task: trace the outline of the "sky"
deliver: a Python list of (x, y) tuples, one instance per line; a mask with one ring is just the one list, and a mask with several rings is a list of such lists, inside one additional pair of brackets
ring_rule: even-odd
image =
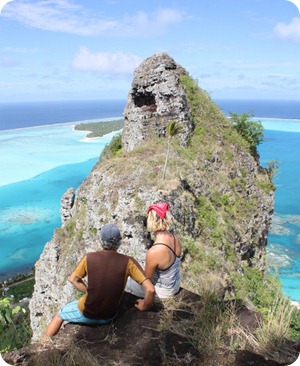
[(0, 102), (21, 102), (36, 101), (126, 99), (130, 88), (134, 70), (145, 59), (157, 53), (166, 53), (187, 70), (192, 77), (197, 80), (200, 87), (208, 92), (213, 99), (257, 99), (300, 100), (300, 14), (296, 5), (288, 0), (155, 0), (148, 1), (130, 0), (13, 0), (3, 6), (0, 16)]

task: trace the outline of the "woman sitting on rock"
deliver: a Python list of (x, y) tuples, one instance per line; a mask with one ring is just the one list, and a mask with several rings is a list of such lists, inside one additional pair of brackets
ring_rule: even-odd
[[(147, 213), (147, 230), (152, 233), (155, 233), (155, 241), (147, 252), (146, 255), (145, 272), (147, 277), (151, 280), (155, 287), (155, 300), (170, 298), (178, 292), (180, 288), (180, 266), (181, 244), (179, 238), (170, 232), (172, 222), (172, 218), (167, 203), (158, 203), (149, 206)], [(136, 296), (143, 296), (143, 288), (129, 277), (125, 290), (126, 291)]]

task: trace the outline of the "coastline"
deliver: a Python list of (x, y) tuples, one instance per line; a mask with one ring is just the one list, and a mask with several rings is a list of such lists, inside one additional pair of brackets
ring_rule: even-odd
[(80, 131), (86, 134), (85, 138), (84, 138), (79, 141), (86, 142), (92, 142), (94, 138), (110, 137), (108, 136), (122, 130), (124, 126), (124, 118), (119, 119), (106, 119), (105, 121), (101, 121), (85, 123), (85, 122), (77, 124), (73, 126), (73, 131), (76, 132)]
[(123, 129), (119, 130), (116, 130), (108, 133), (101, 136), (91, 137), (86, 136), (80, 140), (81, 142), (90, 143), (100, 141), (102, 137), (110, 137), (110, 135), (114, 135), (114, 134), (119, 132)]
[(288, 121), (299, 122), (300, 124), (300, 118), (285, 118), (269, 117), (254, 117), (254, 119), (265, 120), (284, 121)]
[(31, 269), (23, 272), (19, 272), (14, 274), (15, 275), (11, 275), (6, 279), (1, 279), (0, 282), (0, 287), (5, 288), (3, 287), (8, 287), (30, 279), (35, 278), (35, 276), (34, 267), (31, 267)]
[(300, 302), (294, 301), (290, 301), (291, 305), (295, 306), (299, 311), (300, 309)]
[(116, 116), (118, 117), (101, 118), (87, 119), (74, 121), (60, 122), (44, 124), (31, 126), (24, 127), (20, 127), (5, 129), (1, 129), (0, 127), (0, 136), (2, 132), (7, 133), (15, 131), (29, 130), (30, 129), (48, 128), (52, 126), (54, 127), (61, 126), (72, 126), (74, 131), (77, 124), (87, 123), (108, 122), (114, 120), (122, 119), (124, 117)]

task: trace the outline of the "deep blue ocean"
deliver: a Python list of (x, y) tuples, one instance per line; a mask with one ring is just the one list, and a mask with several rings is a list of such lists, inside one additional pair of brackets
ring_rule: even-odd
[[(17, 273), (29, 271), (39, 257), (45, 244), (52, 238), (54, 229), (61, 226), (59, 209), (61, 196), (71, 186), (76, 189), (90, 172), (104, 147), (111, 139), (114, 133), (97, 139), (85, 140), (85, 132), (73, 130), (73, 126), (80, 121), (96, 121), (122, 117), (126, 102), (125, 101), (91, 101), (32, 103), (14, 103), (0, 104), (0, 247), (1, 251), (0, 266), (0, 280), (8, 278)], [(293, 300), (300, 301), (300, 195), (299, 187), (300, 179), (300, 103), (296, 101), (214, 100), (227, 116), (229, 112), (237, 113), (252, 112), (257, 119), (261, 120), (264, 127), (265, 140), (259, 147), (261, 165), (266, 166), (268, 161), (277, 160), (279, 171), (274, 180), (276, 186), (274, 219), (268, 242), (267, 255), (269, 266), (277, 270), (282, 283), (284, 292)]]
[(126, 100), (103, 100), (99, 101), (67, 101), (20, 103), (0, 103), (0, 130), (13, 129), (62, 123), (78, 121), (98, 119), (110, 117), (113, 118), (122, 116), (126, 104)]

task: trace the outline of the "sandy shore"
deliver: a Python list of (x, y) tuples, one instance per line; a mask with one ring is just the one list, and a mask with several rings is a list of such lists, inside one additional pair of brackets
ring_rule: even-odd
[(297, 308), (298, 309), (300, 309), (300, 302), (295, 301), (291, 301), (291, 304)]

